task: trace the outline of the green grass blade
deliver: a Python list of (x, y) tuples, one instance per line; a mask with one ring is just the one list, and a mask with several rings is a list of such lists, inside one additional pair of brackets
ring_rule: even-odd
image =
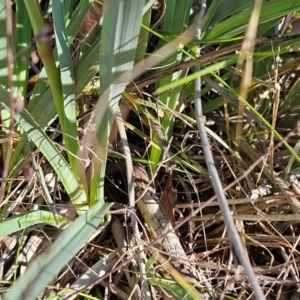
[(192, 295), (189, 294), (174, 281), (159, 277), (154, 277), (148, 281), (152, 285), (156, 286), (156, 285), (170, 292), (178, 298), (176, 299), (195, 300), (202, 300), (204, 299), (195, 293)]
[(81, 155), (78, 138), (76, 118), (75, 86), (73, 63), (68, 42), (64, 19), (64, 5), (63, 1), (52, 1), (53, 9), (53, 20), (59, 65), (60, 75), (62, 86), (64, 105), (64, 125), (61, 125), (64, 133), (64, 139), (70, 164), (73, 171), (83, 185), (87, 194), (87, 185), (85, 175), (84, 165), (77, 160), (80, 159)]
[(76, 35), (80, 26), (84, 19), (84, 18), (89, 10), (94, 1), (95, 0), (81, 0), (72, 15), (72, 17), (69, 24), (67, 24), (67, 33), (70, 41), (72, 41)]
[[(61, 216), (56, 216), (56, 220), (52, 213), (47, 211), (43, 211), (32, 211), (20, 214), (1, 221), (0, 226), (0, 237), (4, 237), (4, 236), (8, 235), (37, 224), (45, 224), (50, 225), (56, 227), (62, 228), (68, 225), (71, 222), (65, 218)], [(57, 220), (59, 224), (55, 221)]]
[[(37, 123), (43, 128), (50, 123), (56, 115), (56, 109), (51, 92), (48, 85), (43, 80), (46, 71), (41, 71), (40, 80), (36, 84), (33, 92), (36, 96), (31, 99), (28, 108), (28, 110)], [(75, 63), (75, 80), (76, 84), (75, 89), (75, 96), (78, 97), (86, 85), (99, 70), (99, 46), (100, 38), (98, 38), (85, 54)], [(18, 165), (19, 162), (29, 154), (30, 149), (25, 147), (27, 140), (26, 136), (21, 138), (21, 139), (13, 155), (11, 162), (10, 169)]]
[(16, 56), (16, 61), (17, 70), (15, 70), (15, 75), (17, 78), (16, 82), (18, 87), (18, 93), (21, 97), (25, 98), (26, 97), (28, 81), (28, 65), (30, 58), (31, 29), (30, 22), (28, 14), (24, 13), (25, 9), (26, 9), (23, 1), (16, 1), (16, 28), (15, 32), (16, 34), (15, 38)]
[[(42, 69), (38, 80), (33, 89), (29, 104), (27, 109), (35, 120), (43, 128), (53, 120), (57, 113), (55, 104), (53, 100), (52, 94), (48, 84), (46, 70)], [(87, 52), (83, 53), (82, 57), (74, 63), (74, 75), (76, 84), (75, 89), (75, 95), (77, 98), (86, 85), (99, 70), (99, 42), (100, 38), (96, 39)], [(73, 14), (67, 30), (68, 38), (69, 42), (73, 40), (87, 12), (91, 5), (92, 0), (87, 1), (81, 1)], [(12, 157), (10, 166), (10, 170), (17, 166), (23, 160), (28, 156), (30, 151), (29, 147), (26, 147), (27, 140), (26, 136), (23, 136), (20, 141)]]
[[(252, 5), (250, 8), (242, 11), (228, 18), (221, 22), (217, 23), (217, 25), (211, 29), (203, 33), (203, 38), (206, 39), (229, 38), (243, 33), (248, 25), (249, 20), (252, 12)], [(300, 9), (300, 1), (290, 1), (274, 0), (274, 1), (263, 2), (260, 17), (260, 24), (282, 17), (292, 12)]]
[(245, 1), (227, 0), (214, 0), (209, 7), (205, 16), (203, 25), (202, 32), (206, 32), (207, 29), (218, 24), (222, 21), (244, 10), (251, 8), (253, 8), (254, 2), (254, 0)]
[[(80, 215), (81, 214), (88, 209), (87, 198), (85, 192), (79, 184), (74, 174), (67, 163), (64, 158), (47, 135), (26, 110), (22, 110), (21, 114), (15, 114), (15, 118), (22, 128), (25, 131), (32, 141), (40, 150), (54, 169), (60, 179), (66, 190), (73, 204), (78, 208), (77, 211)], [(1, 105), (9, 111), (9, 101), (8, 92), (1, 87), (0, 88), (0, 97)]]
[[(51, 47), (48, 41), (41, 40), (37, 39), (36, 42), (38, 52), (43, 62), (47, 75), (47, 80), (50, 86), (51, 90), (54, 100), (59, 120), (63, 130), (64, 130), (64, 107), (62, 87), (58, 70), (56, 66), (55, 61)], [(32, 27), (35, 37), (38, 37), (40, 33), (44, 30), (45, 26), (41, 11), (38, 2), (32, 0), (28, 1), (25, 1), (26, 8), (31, 22)]]
[(143, 15), (142, 21), (143, 27), (141, 27), (140, 35), (139, 38), (139, 42), (137, 46), (136, 57), (135, 61), (137, 62), (142, 61), (145, 57), (145, 55), (148, 43), (149, 36), (149, 32), (144, 28), (150, 26), (151, 14), (151, 8), (149, 8), (147, 12)]
[(103, 26), (101, 38), (100, 59), (100, 80), (101, 88), (100, 97), (96, 111), (96, 134), (94, 143), (95, 149), (95, 155), (93, 159), (94, 173), (91, 184), (90, 200), (92, 205), (99, 201), (103, 201), (104, 189), (104, 181), (106, 162), (108, 151), (108, 139), (111, 127), (118, 105), (121, 95), (130, 79), (128, 71), (132, 69), (136, 53), (136, 48), (139, 35), (141, 18), (143, 9), (143, 1), (136, 0), (130, 1), (121, 0), (113, 2), (104, 2), (104, 7)]
[(29, 267), (25, 273), (7, 293), (3, 297), (4, 300), (19, 299), (36, 299), (46, 285), (52, 281), (57, 274), (74, 255), (78, 252), (81, 247), (98, 227), (103, 220), (105, 215), (111, 206), (112, 204), (103, 204), (99, 202), (76, 220), (65, 230), (49, 248), (46, 252), (37, 257)]
[[(6, 90), (8, 87), (8, 70), (7, 65), (8, 45), (7, 29), (6, 22), (6, 13), (7, 15), (6, 6), (6, 2), (4, 1), (0, 1), (0, 80), (1, 86), (3, 86)], [(3, 109), (2, 111), (1, 109), (1, 122), (4, 127), (9, 128), (10, 120), (10, 114), (7, 110)], [(6, 159), (7, 150), (9, 146), (7, 142), (6, 142), (2, 144), (3, 162), (3, 164)]]
[[(7, 42), (6, 21), (6, 5), (5, 1), (0, 1), (0, 79), (1, 85), (7, 88), (8, 86), (8, 80), (7, 73), (8, 75), (7, 65), (7, 61), (6, 61), (8, 48)], [(2, 121), (3, 123), (3, 118)]]
[[(43, 62), (48, 78), (49, 83), (54, 100), (61, 127), (63, 132), (67, 133), (64, 138), (70, 163), (73, 170), (79, 179), (85, 190), (87, 190), (86, 186), (85, 175), (83, 171), (83, 164), (78, 163), (74, 155), (76, 156), (79, 148), (77, 140), (77, 136), (75, 110), (75, 100), (73, 88), (74, 80), (72, 70), (72, 61), (70, 58), (70, 53), (66, 60), (60, 56), (61, 69), (62, 80), (67, 80), (67, 84), (62, 89), (62, 85), (49, 42), (45, 42), (38, 39), (36, 41), (39, 54)], [(54, 26), (56, 32), (58, 47), (58, 54), (65, 54), (69, 53), (67, 37), (64, 25), (64, 17), (62, 7), (58, 1), (53, 1), (54, 7), (53, 5)], [(44, 24), (38, 4), (36, 1), (27, 1), (26, 4), (27, 11), (32, 25), (35, 36), (37, 37), (44, 28), (45, 24)], [(63, 51), (67, 51), (67, 53), (63, 53)]]
[(190, 75), (186, 77), (180, 79), (175, 82), (172, 82), (161, 87), (156, 90), (156, 94), (161, 94), (166, 92), (172, 89), (183, 86), (183, 85), (188, 83), (200, 76), (203, 76), (214, 72), (227, 67), (236, 63), (237, 59), (237, 57), (233, 57), (233, 58), (226, 60), (225, 60), (202, 69), (201, 70)]

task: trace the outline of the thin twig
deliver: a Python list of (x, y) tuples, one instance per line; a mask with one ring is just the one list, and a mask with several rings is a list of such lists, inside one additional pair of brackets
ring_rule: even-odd
[[(234, 220), (250, 221), (255, 222), (265, 221), (274, 222), (299, 222), (299, 215), (295, 214), (283, 214), (261, 215), (243, 214), (231, 215), (230, 213), (230, 217)], [(205, 221), (203, 220), (218, 221), (223, 219), (225, 220), (226, 219), (224, 215), (225, 214), (220, 215), (216, 214), (206, 214), (208, 215), (200, 216), (193, 217), (189, 220), (194, 221)]]
[[(195, 90), (194, 94), (195, 98), (195, 112), (198, 130), (201, 138), (204, 155), (208, 170), (211, 177), (213, 187), (216, 194), (228, 233), (236, 254), (239, 260), (244, 267), (251, 283), (257, 299), (265, 299), (264, 295), (254, 273), (250, 263), (243, 254), (244, 250), (243, 246), (231, 215), (229, 207), (227, 203), (221, 182), (216, 169), (206, 132), (204, 123), (204, 119), (201, 100), (201, 79), (199, 76), (195, 81)], [(202, 0), (202, 6), (197, 25), (196, 38), (201, 39), (201, 28), (205, 10), (206, 8), (206, 1)], [(195, 72), (200, 71), (200, 65), (195, 65)], [(200, 43), (198, 46), (198, 51), (200, 51)]]
[[(129, 206), (131, 211), (135, 211), (135, 197), (134, 188), (133, 167), (132, 160), (129, 146), (125, 128), (122, 117), (119, 107), (116, 115), (116, 119), (121, 141), (125, 157), (126, 171), (126, 175), (128, 188)], [(143, 293), (144, 299), (148, 299), (151, 300), (151, 295), (147, 279), (146, 272), (145, 264), (146, 260), (144, 251), (139, 251), (138, 256), (138, 262), (141, 275), (140, 279)], [(139, 244), (139, 249), (142, 250), (142, 244), (139, 230), (135, 213), (131, 213), (130, 216), (131, 216), (132, 228), (135, 239), (138, 246)]]
[[(120, 256), (127, 255), (128, 251), (130, 256), (132, 256), (132, 254), (129, 248), (129, 246), (126, 240), (124, 229), (119, 219), (115, 218), (112, 223), (111, 226), (111, 230), (113, 234), (115, 240), (117, 244), (117, 250)], [(137, 284), (136, 275), (135, 276), (136, 271), (135, 267), (132, 276), (130, 276), (130, 272), (126, 270), (124, 270), (125, 276), (130, 287), (133, 295), (133, 299), (141, 299), (141, 292), (140, 288)], [(132, 260), (133, 266), (136, 267), (136, 260)]]

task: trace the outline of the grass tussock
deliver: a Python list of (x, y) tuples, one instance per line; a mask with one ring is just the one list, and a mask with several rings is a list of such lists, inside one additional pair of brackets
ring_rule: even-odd
[(1, 180), (0, 261), (1, 295), (3, 299), (269, 299), (299, 299), (299, 218), (300, 206), (299, 111), (299, 3), (282, 0), (237, 2), (232, 0), (216, 1), (121, 1), (82, 1), (0, 1), (0, 63), (1, 141), (0, 162)]

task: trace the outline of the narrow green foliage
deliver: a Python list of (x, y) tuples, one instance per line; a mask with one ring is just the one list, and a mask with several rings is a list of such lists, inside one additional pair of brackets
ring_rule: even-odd
[[(180, 1), (178, 2), (170, 0), (166, 2), (165, 14), (163, 18), (161, 30), (165, 32), (172, 32), (173, 34), (178, 35), (185, 31), (188, 25), (188, 19), (192, 2), (193, 1)], [(174, 123), (174, 118), (172, 111), (175, 110), (182, 90), (182, 86), (177, 87), (171, 87), (170, 91), (160, 96), (160, 101), (168, 107), (171, 110), (165, 113), (161, 118), (160, 122), (165, 138), (169, 141)], [(180, 78), (184, 78), (187, 74), (187, 70), (176, 72), (169, 76), (161, 80), (157, 83), (156, 88), (159, 88), (169, 84), (172, 86), (172, 83), (176, 82)], [(183, 58), (182, 49), (178, 49), (178, 52), (170, 56), (161, 64), (161, 68), (181, 62)], [(161, 150), (152, 147), (150, 155), (150, 160), (154, 162), (159, 162), (161, 155)], [(159, 46), (163, 46), (166, 42), (164, 40), (160, 40)], [(152, 136), (153, 140), (156, 140), (155, 136)], [(151, 169), (154, 171), (155, 167)]]
[[(188, 225), (192, 225), (199, 216), (192, 207), (206, 205), (205, 201), (212, 198), (211, 180), (203, 156), (203, 141), (199, 139), (195, 118), (194, 79), (201, 76), (201, 99), (207, 123), (205, 128), (222, 183), (217, 191), (223, 193), (227, 189), (228, 202), (235, 202), (235, 212), (239, 212), (238, 197), (247, 197), (260, 178), (281, 178), (272, 168), (285, 167), (286, 157), (272, 157), (272, 141), (281, 150), (289, 149), (290, 162), (286, 169), (284, 180), (288, 178), (290, 170), (297, 171), (300, 164), (295, 138), (287, 139), (300, 112), (298, 59), (300, 38), (297, 32), (297, 22), (294, 18), (287, 29), (296, 35), (271, 38), (278, 30), (279, 21), (286, 15), (298, 16), (300, 8), (299, 1), (268, 0), (263, 2), (256, 41), (263, 36), (264, 44), (256, 44), (253, 56), (253, 74), (247, 100), (240, 96), (240, 84), (245, 72), (244, 67), (236, 64), (255, 1), (218, 0), (207, 1), (207, 7), (201, 30), (200, 41), (188, 34), (189, 43), (181, 44), (160, 57), (164, 61), (151, 70), (158, 55), (155, 51), (178, 37), (196, 20), (201, 1), (185, 0), (180, 1), (130, 0), (101, 1), (85, 0), (51, 0), (46, 15), (37, 0), (14, 1), (14, 33), (8, 38), (6, 1), (0, 1), (0, 83), (2, 158), (6, 161), (6, 149), (12, 148), (5, 203), (0, 224), (0, 236), (14, 235), (23, 230), (34, 236), (37, 226), (42, 230), (47, 225), (61, 230), (61, 234), (48, 249), (32, 260), (24, 275), (16, 268), (10, 279), (13, 283), (2, 299), (28, 299), (45, 298), (56, 281), (67, 268), (72, 269), (75, 254), (81, 260), (84, 249), (92, 250), (89, 243), (102, 230), (99, 226), (108, 224), (111, 217), (107, 214), (112, 204), (105, 204), (105, 200), (120, 202), (111, 192), (111, 171), (106, 169), (116, 163), (121, 171), (124, 164), (124, 156), (117, 142), (110, 137), (113, 123), (120, 99), (131, 108), (129, 116), (124, 120), (133, 161), (147, 166), (157, 176), (152, 183), (164, 193), (165, 175), (158, 167), (166, 168), (160, 139), (156, 138), (151, 126), (159, 124), (169, 145), (170, 155), (178, 165), (169, 177), (178, 193), (176, 201), (189, 205), (182, 216), (194, 214)], [(223, 293), (223, 287), (216, 276), (217, 285), (206, 279), (207, 288), (195, 286), (183, 279), (181, 270), (173, 270), (172, 279), (161, 278), (159, 256), (152, 255), (146, 263), (146, 273), (151, 275), (147, 279), (154, 289), (159, 288), (179, 299), (202, 299), (200, 293), (222, 296), (226, 299), (236, 299)], [(28, 103), (23, 111), (15, 111), (13, 140), (6, 143), (11, 109), (9, 99), (7, 57), (8, 50), (13, 52), (13, 94), (21, 96)], [(36, 205), (37, 194), (56, 206), (58, 199), (75, 207), (78, 217), (72, 221)], [(210, 255), (211, 243), (205, 240), (206, 226), (216, 226), (217, 213), (203, 222), (195, 244), (195, 250)], [(27, 179), (22, 165), (30, 163), (36, 160), (35, 180), (30, 181), (21, 197), (15, 188), (17, 181)], [(234, 145), (235, 135), (233, 131), (240, 101), (245, 105), (241, 129), (242, 148), (237, 152)], [(11, 202), (26, 195), (22, 207), (29, 207), (27, 211), (6, 213)], [(58, 176), (54, 192), (47, 186), (46, 179), (48, 168)], [(84, 36), (79, 31), (87, 15), (95, 29)], [(15, 261), (17, 265), (21, 258), (26, 235), (20, 237)], [(237, 178), (247, 172), (247, 181), (241, 180), (239, 188), (228, 188)], [(35, 45), (40, 61), (34, 66), (29, 64)], [(92, 291), (85, 287), (78, 295), (96, 300)], [(161, 17), (158, 22), (153, 22), (153, 3)], [(82, 97), (91, 81), (97, 81), (87, 97)], [(253, 170), (249, 169), (264, 154), (266, 159)], [(91, 16), (90, 7), (97, 8), (99, 15)], [(55, 297), (72, 292), (66, 289), (58, 292)], [(278, 113), (273, 113), (275, 100), (279, 102)], [(261, 225), (271, 210), (263, 211)], [(263, 256), (265, 265), (271, 265), (267, 254)], [(29, 83), (29, 75), (37, 74), (38, 78)], [(53, 25), (54, 35), (46, 24), (46, 19)], [(279, 224), (268, 222), (282, 234)], [(250, 295), (252, 289), (249, 284), (244, 292)], [(212, 230), (209, 237), (214, 239), (217, 232)], [(135, 75), (146, 66), (145, 74)], [(206, 210), (202, 210), (201, 221), (205, 219)], [(196, 72), (193, 68), (200, 61), (201, 65)], [(107, 249), (115, 243), (108, 240)], [(140, 276), (140, 270), (134, 270), (135, 275)], [(249, 224), (245, 223), (245, 231), (249, 230)], [(200, 53), (195, 52), (200, 42)], [(250, 210), (253, 205), (242, 206)], [(90, 163), (89, 169), (82, 163)], [(259, 201), (258, 208), (264, 210)], [(277, 94), (279, 84), (282, 90)], [(220, 219), (218, 226), (224, 226)], [(118, 191), (123, 192), (120, 184)], [(183, 240), (190, 245), (191, 241)]]
[[(13, 217), (8, 218), (0, 223), (0, 237), (3, 237), (7, 235), (12, 234), (16, 232), (38, 224), (47, 224), (56, 227), (63, 228), (70, 224), (70, 221), (59, 215), (55, 220), (51, 212), (43, 211), (30, 211)], [(57, 225), (57, 221), (59, 222)]]
[[(235, 3), (234, 5), (227, 7), (231, 9), (231, 7), (236, 7), (236, 15), (232, 11), (224, 10), (222, 13), (222, 19), (226, 16), (225, 12), (227, 11), (232, 17), (225, 19), (220, 23), (221, 18), (217, 19), (213, 19), (216, 25), (211, 29), (203, 33), (204, 39), (226, 38), (235, 36), (244, 32), (248, 24), (248, 21), (251, 15), (253, 5), (249, 5), (251, 1), (246, 2), (249, 9), (243, 9), (244, 3), (242, 2)], [(293, 2), (277, 0), (272, 1), (267, 1), (263, 3), (260, 15), (260, 24), (276, 19), (278, 20), (290, 12), (294, 10), (300, 10), (300, 3), (296, 1)]]
[(15, 76), (18, 80), (14, 80), (18, 89), (18, 95), (24, 98), (26, 97), (28, 81), (28, 65), (30, 58), (30, 50), (31, 34), (31, 30), (30, 21), (27, 13), (24, 13), (26, 8), (23, 1), (16, 1), (16, 24), (17, 24), (15, 32), (16, 36), (15, 37), (16, 56), (15, 65)]
[(76, 118), (75, 88), (74, 72), (73, 67), (73, 63), (69, 47), (65, 25), (64, 12), (64, 8), (61, 2), (57, 1), (53, 1), (53, 17), (58, 56), (60, 67), (60, 75), (62, 86), (64, 108), (63, 111), (64, 113), (62, 129), (65, 134), (64, 137), (69, 160), (72, 170), (79, 180), (87, 195), (87, 185), (85, 177), (85, 171), (83, 163), (80, 163), (81, 155), (81, 151), (79, 145)]
[(111, 204), (106, 204), (104, 205), (100, 202), (93, 207), (71, 224), (58, 238), (50, 247), (48, 251), (39, 256), (30, 266), (27, 271), (3, 297), (4, 300), (13, 299), (35, 299), (42, 291), (47, 284), (51, 282), (62, 268), (78, 251), (96, 229), (102, 221)]
[[(6, 5), (5, 1), (0, 1), (0, 80), (1, 86), (5, 88), (6, 89), (8, 89), (8, 75), (7, 60), (8, 50), (9, 52), (8, 45), (8, 38), (7, 34), (6, 17), (7, 19), (6, 12)], [(10, 113), (6, 110), (1, 110), (1, 123), (7, 128), (9, 128), (10, 120)], [(3, 143), (2, 147), (3, 157), (3, 164), (6, 157), (8, 143)], [(12, 50), (11, 48), (10, 51)]]
[[(0, 43), (0, 79), (1, 85), (7, 88), (8, 86), (8, 81), (7, 72), (8, 74), (7, 67), (7, 60), (6, 62), (8, 47), (7, 39), (6, 18), (6, 6), (5, 1), (1, 1), (0, 4), (0, 38), (1, 36)], [(3, 121), (3, 115), (2, 117), (2, 123)]]
[[(74, 173), (72, 171), (62, 155), (50, 139), (27, 111), (26, 109), (19, 114), (16, 114), (15, 117), (16, 120), (27, 135), (36, 146), (47, 159), (52, 166), (55, 171), (62, 182), (68, 193), (73, 204), (78, 206), (78, 213), (81, 214), (87, 209), (87, 200), (85, 192), (79, 184)], [(1, 94), (0, 99), (2, 107), (3, 105), (8, 111), (9, 109), (8, 102), (9, 104), (8, 93), (4, 89), (0, 87)]]
[(198, 296), (198, 294), (196, 297), (191, 295), (179, 286), (174, 281), (165, 279), (165, 278), (156, 277), (154, 278), (149, 280), (150, 284), (155, 285), (153, 286), (158, 285), (158, 286), (163, 288), (170, 292), (177, 297), (179, 298), (177, 299), (196, 300), (202, 300), (203, 298)]
[(100, 82), (101, 86), (100, 97), (97, 108), (95, 121), (96, 125), (94, 144), (96, 148), (94, 150), (96, 154), (93, 159), (94, 171), (94, 175), (92, 179), (91, 187), (90, 200), (92, 205), (98, 201), (102, 201), (104, 194), (104, 183), (106, 163), (108, 151), (108, 139), (111, 127), (121, 95), (129, 81), (130, 75), (130, 70), (132, 69), (136, 53), (140, 27), (139, 26), (141, 19), (143, 7), (143, 1), (134, 0), (129, 2), (122, 0), (115, 3), (105, 2), (103, 7), (104, 11), (103, 24), (104, 32), (102, 29), (100, 55)]

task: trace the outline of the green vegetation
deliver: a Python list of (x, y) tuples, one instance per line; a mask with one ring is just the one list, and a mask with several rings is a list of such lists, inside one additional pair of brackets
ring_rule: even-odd
[[(300, 168), (299, 147), (299, 92), (300, 2), (276, 0), (260, 1), (209, 0), (205, 1), (185, 0), (118, 0), (114, 1), (72, 0), (16, 1), (0, 1), (0, 68), (1, 146), (0, 233), (1, 249), (0, 274), (3, 299), (72, 299), (77, 295), (83, 299), (164, 299), (170, 295), (177, 299), (207, 299), (213, 296), (228, 299), (250, 299), (253, 292), (257, 299), (270, 299), (285, 294), (287, 300), (297, 296), (298, 275), (300, 187), (297, 177)], [(173, 258), (162, 240), (170, 231), (174, 238), (180, 236), (184, 256)], [(156, 220), (145, 203), (158, 196), (165, 216)], [(168, 231), (164, 227), (164, 218), (176, 228)], [(237, 242), (243, 247), (242, 253), (236, 253)], [(213, 162), (208, 161), (208, 151), (213, 155)], [(241, 261), (241, 255), (251, 266)]]

